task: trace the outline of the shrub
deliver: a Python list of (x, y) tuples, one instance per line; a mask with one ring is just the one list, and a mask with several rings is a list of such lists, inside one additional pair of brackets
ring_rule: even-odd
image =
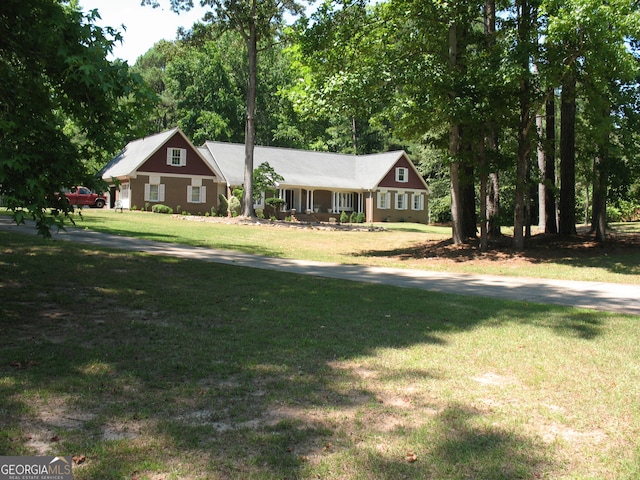
[(152, 206), (151, 211), (155, 213), (168, 214), (173, 214), (173, 209), (165, 205), (161, 204), (156, 204)]
[(278, 210), (285, 204), (285, 200), (277, 197), (273, 197), (265, 199), (266, 206), (267, 205), (271, 207), (275, 210), (277, 211)]
[(345, 211), (342, 211), (340, 215), (340, 223), (347, 223), (348, 221), (348, 217)]
[(147, 211), (152, 211), (150, 207), (150, 203), (149, 202), (145, 202), (145, 206), (144, 210)]
[(241, 203), (240, 201), (237, 197), (233, 196), (228, 199), (228, 211), (233, 217), (240, 215), (241, 211)]
[(357, 215), (356, 222), (359, 223), (364, 223), (366, 220), (366, 216), (364, 212), (359, 212)]
[(350, 215), (349, 218), (349, 222), (352, 223), (357, 223), (357, 219), (358, 215), (357, 212), (353, 211)]
[(233, 189), (232, 194), (232, 195), (240, 201), (242, 201), (244, 193), (244, 188), (242, 187), (237, 187)]
[(219, 205), (218, 214), (220, 214), (220, 216), (226, 216), (228, 212), (228, 210), (229, 204), (227, 199), (223, 194), (219, 194)]

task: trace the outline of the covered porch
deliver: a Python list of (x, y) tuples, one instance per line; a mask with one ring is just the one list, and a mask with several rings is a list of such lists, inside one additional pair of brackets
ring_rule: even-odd
[(341, 214), (343, 211), (349, 213), (354, 212), (358, 213), (367, 211), (367, 198), (370, 198), (370, 192), (343, 191), (320, 189), (307, 189), (301, 188), (293, 189), (281, 188), (277, 191), (279, 196), (284, 202), (281, 212), (289, 212), (293, 211), (308, 214)]

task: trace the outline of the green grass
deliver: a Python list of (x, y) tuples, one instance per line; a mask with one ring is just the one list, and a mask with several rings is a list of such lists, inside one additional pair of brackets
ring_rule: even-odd
[(0, 322), (3, 346), (0, 350), (0, 455), (45, 454), (85, 456), (87, 461), (74, 468), (74, 479), (394, 479), (398, 478), (451, 479), (634, 479), (640, 475), (640, 406), (638, 318), (575, 309), (447, 295), (108, 250), (0, 232)]
[[(562, 256), (538, 257), (533, 252), (511, 253), (509, 257), (478, 253), (445, 260), (431, 257), (428, 250), (420, 247), (427, 241), (447, 241), (451, 235), (449, 227), (402, 223), (383, 223), (384, 231), (334, 231), (314, 229), (274, 227), (188, 221), (180, 217), (139, 212), (121, 212), (85, 209), (82, 218), (77, 218), (77, 226), (105, 232), (197, 246), (234, 250), (276, 257), (303, 259), (348, 264), (362, 264), (392, 267), (471, 273), (623, 283), (640, 283), (640, 251), (632, 249), (605, 252), (596, 248), (586, 254), (569, 250)], [(640, 223), (634, 224), (614, 224), (613, 228), (628, 234), (640, 234)]]

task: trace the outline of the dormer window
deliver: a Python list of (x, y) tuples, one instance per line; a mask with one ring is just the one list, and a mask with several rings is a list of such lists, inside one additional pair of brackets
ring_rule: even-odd
[(396, 173), (396, 181), (401, 183), (405, 183), (408, 182), (408, 177), (409, 173), (408, 168), (404, 167), (397, 167), (395, 171)]
[(167, 165), (178, 167), (186, 166), (186, 149), (176, 148), (168, 148), (167, 153)]

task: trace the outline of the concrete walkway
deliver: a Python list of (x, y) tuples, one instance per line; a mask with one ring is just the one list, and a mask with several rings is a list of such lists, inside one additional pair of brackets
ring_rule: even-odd
[[(640, 285), (616, 284), (597, 282), (570, 281), (438, 272), (357, 265), (346, 265), (268, 257), (232, 251), (187, 246), (113, 235), (75, 228), (69, 228), (53, 235), (55, 240), (72, 241), (102, 247), (142, 252), (150, 254), (179, 257), (245, 267), (265, 269), (322, 277), (389, 285), (462, 295), (486, 297), (585, 308), (640, 316)], [(0, 216), (0, 229), (29, 234), (37, 234), (33, 224), (17, 226), (6, 216)]]

